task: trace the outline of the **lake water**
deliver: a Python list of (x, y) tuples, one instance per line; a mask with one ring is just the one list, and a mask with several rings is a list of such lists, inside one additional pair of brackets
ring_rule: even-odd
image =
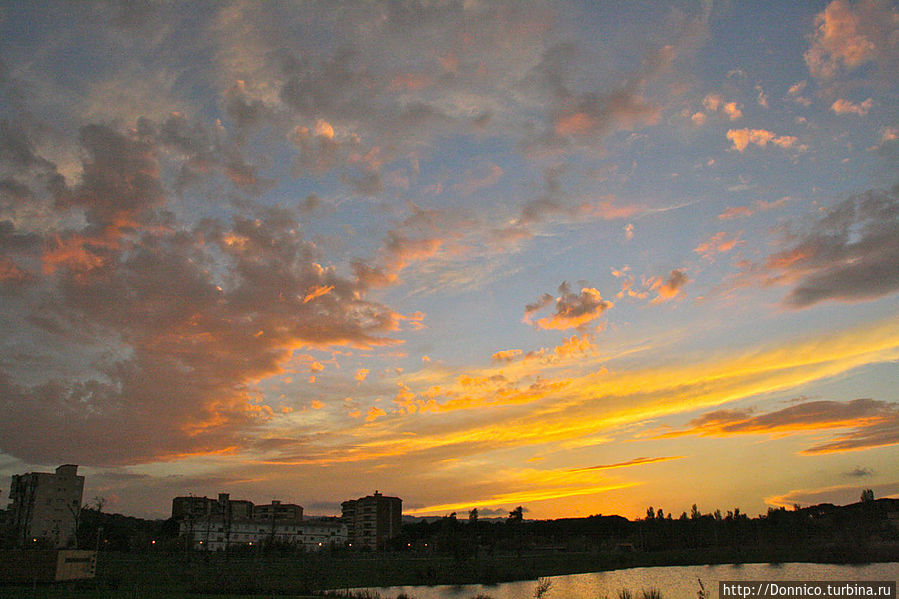
[[(696, 599), (701, 580), (712, 599), (718, 599), (718, 581), (725, 580), (801, 581), (806, 580), (831, 581), (896, 581), (899, 577), (899, 562), (855, 566), (799, 563), (660, 567), (638, 568), (550, 577), (551, 585), (548, 591), (543, 595), (544, 599), (601, 599), (605, 597), (616, 599), (620, 589), (629, 589), (639, 598), (641, 590), (653, 588), (660, 590), (664, 599)], [(491, 585), (454, 585), (390, 587), (368, 589), (378, 592), (383, 599), (392, 599), (403, 592), (412, 599), (472, 599), (480, 593), (494, 599), (524, 599), (533, 597), (537, 582), (532, 580)]]

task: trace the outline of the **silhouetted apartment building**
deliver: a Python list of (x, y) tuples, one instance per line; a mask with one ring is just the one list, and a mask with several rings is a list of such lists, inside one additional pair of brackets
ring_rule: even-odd
[(34, 544), (48, 544), (56, 548), (71, 546), (76, 543), (77, 521), (80, 511), (85, 477), (77, 475), (78, 465), (69, 465), (58, 466), (54, 473), (33, 472), (12, 476), (9, 494), (10, 503), (8, 507), (7, 524), (17, 544), (23, 546)]
[(384, 496), (377, 491), (373, 495), (343, 502), (341, 519), (346, 525), (349, 544), (355, 547), (374, 549), (385, 549), (388, 540), (396, 536), (400, 533), (402, 522), (402, 500), (397, 497)]
[(253, 519), (261, 521), (272, 520), (276, 522), (298, 522), (303, 520), (303, 507), (295, 504), (283, 504), (279, 501), (273, 501), (268, 505), (255, 505), (253, 508)]
[(179, 521), (184, 520), (198, 520), (216, 516), (234, 519), (251, 519), (254, 515), (254, 504), (246, 500), (231, 500), (229, 494), (220, 492), (218, 499), (190, 496), (174, 498), (172, 502), (172, 518)]

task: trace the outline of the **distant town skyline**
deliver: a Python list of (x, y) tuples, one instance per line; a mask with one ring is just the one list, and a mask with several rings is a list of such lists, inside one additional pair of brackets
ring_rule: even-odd
[(0, 3), (0, 503), (7, 504), (9, 476), (78, 463), (87, 503), (104, 496), (106, 511), (163, 519), (174, 496), (227, 494), (258, 503), (296, 503), (312, 516), (341, 514), (340, 502), (374, 492), (401, 498), (408, 515), (500, 514), (524, 505), (527, 519), (610, 514), (641, 518), (650, 505), (676, 515), (692, 507), (762, 513), (769, 507), (854, 502), (863, 488), (880, 497), (899, 497), (899, 167), (899, 4), (888, 0), (777, 2), (690, 0), (617, 2), (436, 0), (421, 2), (329, 2)]

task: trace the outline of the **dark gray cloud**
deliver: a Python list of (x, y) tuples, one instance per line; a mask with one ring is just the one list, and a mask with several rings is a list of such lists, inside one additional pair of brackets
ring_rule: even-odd
[(856, 468), (844, 473), (844, 476), (855, 478), (859, 478), (872, 476), (875, 474), (872, 469), (859, 466), (854, 467)]
[(859, 301), (875, 299), (899, 291), (899, 197), (893, 193), (882, 191), (870, 191), (839, 203), (813, 224), (808, 232), (797, 236), (787, 248), (770, 256), (759, 269), (768, 284), (792, 283), (793, 287), (784, 299), (784, 304), (792, 308), (805, 308), (823, 301)]
[[(79, 185), (65, 189), (51, 206), (58, 216), (58, 228), (40, 231), (16, 228), (10, 221), (0, 219), (0, 243), (4, 249), (0, 289), (10, 300), (4, 307), (5, 317), (20, 322), (17, 334), (43, 343), (4, 344), (0, 350), (0, 404), (6, 417), (0, 423), (0, 450), (34, 463), (73, 461), (85, 464), (128, 464), (212, 452), (231, 451), (247, 445), (247, 433), (269, 420), (273, 410), (254, 401), (249, 384), (276, 372), (296, 347), (343, 345), (363, 347), (392, 343), (387, 335), (398, 328), (400, 316), (384, 305), (364, 299), (368, 288), (363, 281), (339, 276), (300, 232), (299, 209), (247, 207), (248, 214), (206, 219), (191, 227), (166, 210), (168, 197), (160, 178), (160, 157), (174, 147), (190, 157), (203, 153), (203, 132), (174, 117), (159, 127), (146, 122), (130, 134), (97, 124), (83, 128), (79, 139), (84, 158)], [(38, 383), (22, 376), (58, 348), (89, 347), (87, 365), (76, 377), (62, 376), (67, 370), (53, 359)], [(19, 152), (7, 160), (41, 162), (31, 154)], [(70, 214), (83, 214), (83, 225), (72, 225)]]
[(830, 439), (805, 449), (801, 453), (808, 455), (866, 449), (899, 444), (899, 404), (863, 398), (845, 402), (823, 400), (802, 402), (783, 409), (756, 415), (750, 410), (739, 410), (723, 409), (707, 413), (691, 421), (691, 428), (662, 436), (677, 436), (688, 434), (715, 436), (755, 433), (799, 433), (813, 431), (843, 431)]

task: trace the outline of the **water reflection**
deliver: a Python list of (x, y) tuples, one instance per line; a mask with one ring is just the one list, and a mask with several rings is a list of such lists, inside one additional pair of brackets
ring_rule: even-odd
[[(664, 599), (695, 599), (700, 589), (700, 580), (711, 598), (718, 598), (718, 582), (722, 580), (760, 580), (783, 581), (793, 580), (858, 581), (899, 580), (899, 562), (879, 564), (849, 565), (784, 563), (774, 564), (741, 564), (700, 566), (639, 568), (573, 575), (550, 577), (551, 584), (542, 599), (616, 598), (620, 589), (628, 589), (638, 596), (642, 590), (658, 589)], [(534, 597), (537, 582), (533, 581), (521, 581), (494, 585), (410, 586), (369, 589), (379, 593), (382, 599), (393, 599), (402, 594), (412, 599), (471, 599), (480, 595), (495, 599), (518, 599)]]

